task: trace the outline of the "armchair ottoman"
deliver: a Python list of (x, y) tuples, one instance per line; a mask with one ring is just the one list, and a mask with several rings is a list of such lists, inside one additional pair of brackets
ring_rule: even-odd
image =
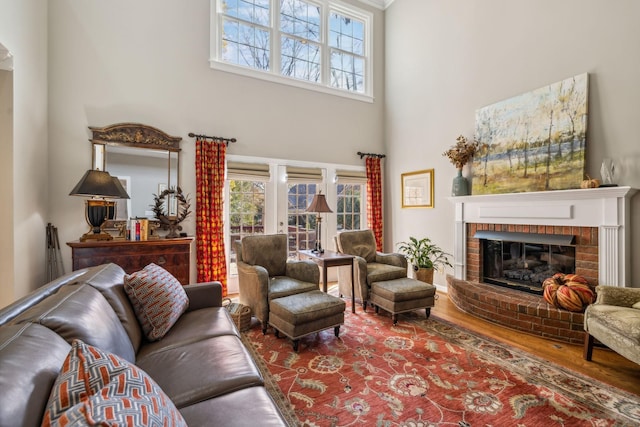
[(435, 305), (435, 295), (436, 289), (433, 285), (419, 281), (415, 279), (405, 278), (376, 282), (372, 284), (370, 292), (370, 301), (378, 313), (378, 306), (391, 313), (394, 326), (397, 322), (397, 314), (425, 308), (426, 312), (426, 317), (429, 318), (430, 314), (430, 309)]
[(344, 312), (346, 304), (342, 299), (325, 293), (319, 290), (298, 294), (270, 300), (270, 312), (269, 323), (275, 330), (276, 337), (279, 331), (293, 340), (293, 350), (297, 352), (300, 338), (315, 332), (334, 327), (334, 335), (338, 338), (340, 325), (344, 323)]

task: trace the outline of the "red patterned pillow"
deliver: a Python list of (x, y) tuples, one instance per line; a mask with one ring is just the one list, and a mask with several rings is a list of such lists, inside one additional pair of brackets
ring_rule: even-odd
[(144, 371), (113, 354), (101, 350), (78, 340), (74, 340), (72, 348), (63, 365), (61, 371), (54, 384), (46, 409), (42, 427), (55, 426), (80, 425), (95, 426), (99, 425), (120, 426), (186, 426), (186, 423), (173, 403), (160, 388)]
[(132, 304), (137, 317), (147, 338), (152, 341), (160, 339), (164, 336), (186, 310), (189, 303), (188, 298), (180, 282), (170, 273), (156, 264), (149, 264), (143, 270), (124, 276), (124, 288)]

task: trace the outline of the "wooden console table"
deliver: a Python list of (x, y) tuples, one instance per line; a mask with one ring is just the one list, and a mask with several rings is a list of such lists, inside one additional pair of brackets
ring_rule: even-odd
[(107, 241), (75, 241), (66, 243), (72, 248), (72, 269), (75, 270), (107, 263), (114, 263), (120, 266), (129, 274), (142, 269), (150, 263), (154, 263), (164, 268), (177, 278), (184, 285), (190, 284), (190, 257), (192, 238), (177, 238), (175, 239), (158, 239), (143, 241), (115, 240)]
[(298, 250), (299, 257), (308, 259), (316, 263), (322, 268), (323, 286), (323, 290), (326, 294), (328, 286), (328, 282), (327, 271), (329, 267), (344, 266), (351, 266), (352, 313), (355, 313), (355, 295), (354, 272), (354, 267), (353, 265), (354, 259), (353, 255), (339, 253), (334, 251), (326, 250), (322, 253), (315, 252), (311, 250)]

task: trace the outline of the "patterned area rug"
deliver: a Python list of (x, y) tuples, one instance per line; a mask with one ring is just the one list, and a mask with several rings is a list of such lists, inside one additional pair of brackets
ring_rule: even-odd
[(299, 353), (294, 353), (289, 338), (275, 338), (272, 330), (264, 337), (259, 326), (255, 326), (242, 336), (263, 371), (268, 388), (292, 425), (315, 426), (460, 426), (640, 426), (640, 398), (544, 361), (519, 350), (478, 335), (432, 316), (427, 321), (422, 311), (400, 316), (398, 324), (393, 326), (390, 317), (369, 310), (364, 314), (359, 306), (356, 315), (347, 310), (339, 339), (331, 329), (301, 339)]

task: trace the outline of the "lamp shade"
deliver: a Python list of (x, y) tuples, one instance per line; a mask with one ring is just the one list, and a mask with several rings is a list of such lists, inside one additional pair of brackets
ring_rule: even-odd
[[(121, 198), (123, 193), (118, 188), (112, 177), (108, 172), (96, 170), (88, 170), (68, 195), (72, 195), (90, 197), (106, 197)], [(125, 195), (127, 193), (122, 189)]]
[(325, 195), (319, 193), (315, 195), (310, 204), (307, 208), (305, 212), (324, 213), (331, 213), (333, 212), (328, 205), (326, 200)]

